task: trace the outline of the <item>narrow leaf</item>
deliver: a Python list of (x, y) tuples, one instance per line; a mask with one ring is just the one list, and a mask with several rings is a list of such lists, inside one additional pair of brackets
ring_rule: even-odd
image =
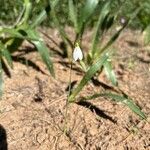
[(59, 21), (58, 17), (56, 13), (55, 8), (60, 0), (56, 0), (53, 2), (52, 2), (49, 0), (49, 4), (50, 3), (52, 8), (51, 13), (51, 15), (53, 19), (53, 21), (57, 29), (58, 29), (61, 36), (62, 40), (72, 48), (74, 47), (74, 46), (66, 33), (64, 29), (64, 26), (62, 27)]
[(110, 10), (110, 1), (107, 1), (101, 9), (99, 13), (99, 17), (96, 25), (94, 34), (92, 44), (92, 50), (91, 48), (92, 53), (91, 51), (93, 57), (97, 49), (97, 44), (99, 40), (99, 36), (103, 34), (102, 33), (103, 31), (99, 29), (103, 28), (101, 27), (103, 22)]
[(146, 45), (150, 43), (150, 24), (144, 31), (143, 33), (144, 37), (144, 42)]
[(17, 31), (15, 30), (17, 29), (4, 28), (3, 27), (0, 31), (0, 34), (8, 34), (14, 37), (22, 38), (21, 37), (23, 36)]
[(27, 24), (31, 13), (32, 7), (32, 2), (31, 4), (30, 0), (24, 0), (24, 6), (25, 10), (22, 18), (18, 25), (19, 26), (23, 24)]
[(35, 37), (36, 38), (32, 38), (22, 34), (22, 33), (19, 32), (21, 31), (26, 32), (27, 29), (26, 28), (24, 29), (18, 30), (10, 28), (4, 28), (0, 30), (0, 34), (6, 34), (7, 35), (8, 33), (10, 39), (11, 38), (16, 38), (30, 40), (39, 40), (39, 39)]
[(13, 66), (11, 55), (7, 48), (5, 48), (5, 47), (0, 41), (0, 48), (1, 54), (6, 60), (9, 66), (12, 68)]
[(114, 34), (106, 44), (97, 54), (97, 56), (98, 56), (102, 53), (107, 49), (116, 41), (120, 34), (123, 30), (125, 27), (124, 25), (123, 27)]
[(39, 25), (44, 21), (42, 20), (45, 20), (47, 16), (46, 10), (43, 10), (35, 19), (31, 25), (31, 28), (34, 28)]
[(115, 15), (112, 15), (108, 14), (105, 18), (102, 23), (101, 28), (102, 31), (107, 31), (110, 27), (111, 29), (112, 24), (113, 26), (114, 20), (117, 15), (113, 16)]
[(40, 12), (36, 17), (31, 25), (31, 28), (34, 28), (39, 25), (45, 20), (47, 16), (50, 12), (51, 10), (51, 9), (50, 5), (51, 7), (50, 2), (45, 8), (45, 9)]
[(74, 25), (76, 31), (78, 34), (78, 26), (77, 13), (76, 7), (74, 5), (73, 0), (69, 0), (69, 12), (70, 18)]
[(55, 76), (53, 66), (53, 64), (50, 58), (49, 51), (45, 44), (41, 39), (40, 41), (40, 36), (38, 35), (36, 31), (32, 30), (27, 30), (28, 36), (30, 36), (32, 38), (39, 38), (39, 41), (37, 41), (31, 40), (31, 41), (36, 47), (41, 56), (49, 71), (53, 77)]
[(111, 61), (109, 61), (109, 58), (104, 64), (104, 68), (107, 78), (111, 81), (114, 86), (118, 85), (117, 84), (117, 80), (114, 72), (112, 68)]
[(58, 4), (60, 1), (61, 0), (52, 0), (54, 1), (49, 0), (49, 3), (52, 8), (52, 9), (56, 9), (55, 8)]
[(137, 15), (141, 9), (141, 7), (140, 7), (136, 9), (134, 13), (129, 19), (122, 27), (122, 28), (119, 29), (109, 40), (104, 46), (101, 50), (100, 48), (100, 50), (97, 54), (97, 56), (98, 58), (101, 53), (102, 53), (112, 45), (117, 39), (121, 33), (133, 20)]
[(143, 119), (144, 119), (148, 118), (146, 116), (140, 109), (133, 101), (132, 99), (126, 97), (111, 93), (101, 93), (99, 94), (97, 93), (93, 95), (85, 98), (82, 100), (89, 100), (94, 99), (99, 97), (103, 97), (110, 98), (115, 101), (118, 102), (120, 102), (124, 104), (129, 107), (132, 111)]
[(105, 54), (103, 56), (99, 58), (97, 62), (91, 66), (82, 79), (79, 84), (73, 91), (68, 100), (70, 101), (68, 102), (73, 102), (78, 93), (79, 93), (88, 82), (89, 80), (90, 82), (90, 80), (98, 70), (100, 70), (102, 66), (108, 58), (108, 56), (109, 55)]
[(80, 14), (81, 14), (80, 17), (79, 21), (80, 25), (80, 29), (81, 31), (82, 27), (88, 20), (91, 16), (95, 10), (95, 9), (97, 6), (99, 1), (97, 0), (86, 0), (85, 4), (83, 8), (83, 10), (81, 7)]

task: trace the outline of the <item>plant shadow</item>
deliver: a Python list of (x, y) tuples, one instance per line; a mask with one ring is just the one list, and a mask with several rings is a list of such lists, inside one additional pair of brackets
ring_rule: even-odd
[(10, 78), (11, 78), (11, 73), (8, 67), (4, 61), (2, 59), (2, 67), (6, 75)]
[[(14, 62), (18, 62), (24, 65), (29, 66), (36, 70), (37, 71), (42, 73), (43, 74), (47, 75), (40, 67), (30, 60), (26, 58), (25, 59), (25, 55), (36, 51), (36, 50), (35, 48), (30, 46), (26, 46), (25, 48), (20, 49), (18, 54), (13, 56), (11, 56), (11, 57)], [(9, 68), (5, 62), (6, 61), (2, 61), (2, 67), (6, 75), (10, 78), (11, 78), (11, 73), (9, 69)]]
[(110, 121), (115, 124), (117, 123), (116, 120), (115, 120), (110, 116), (105, 113), (103, 112), (105, 111), (103, 111), (96, 106), (91, 103), (87, 101), (82, 101), (82, 100), (78, 102), (75, 103), (77, 104), (84, 107), (89, 109), (90, 111), (94, 113), (100, 117)]
[[(66, 87), (65, 91), (69, 92), (67, 91), (71, 90), (69, 91), (72, 92), (72, 91), (74, 87), (77, 83), (76, 79), (75, 81), (72, 81), (71, 84)], [(70, 93), (70, 94), (71, 94), (71, 93)]]
[[(74, 64), (72, 65), (72, 69), (74, 72), (75, 70), (78, 75), (83, 75), (83, 71), (78, 67), (74, 66)], [(66, 68), (70, 69), (70, 63), (69, 62), (65, 62), (61, 60), (62, 61), (57, 61), (57, 63), (61, 64), (63, 66), (68, 67)]]
[(60, 49), (58, 50), (59, 49), (55, 49), (49, 46), (51, 45), (47, 44), (48, 47), (58, 55), (63, 58), (67, 58), (67, 53), (66, 49), (67, 51), (67, 46), (66, 45), (63, 41), (59, 43), (58, 43), (51, 37), (46, 33), (41, 30), (39, 31), (50, 41), (58, 48)]
[(107, 90), (112, 90), (110, 91), (119, 92), (115, 89), (113, 88), (115, 87), (108, 85), (107, 84), (102, 82), (97, 79), (91, 78), (93, 79), (91, 79), (93, 84), (96, 86), (100, 86)]
[(7, 137), (6, 131), (2, 125), (0, 123), (0, 150), (8, 150)]
[(19, 49), (19, 54), (16, 56), (23, 56), (30, 53), (35, 52), (36, 52), (36, 48), (31, 46), (26, 46), (23, 48)]
[(137, 48), (140, 47), (140, 44), (137, 42), (127, 40), (126, 42), (127, 42), (129, 46)]
[(150, 63), (150, 58), (149, 60), (145, 60), (144, 58), (137, 56), (136, 56), (139, 61), (143, 63), (148, 64)]
[(24, 57), (19, 57), (21, 56), (17, 57), (19, 56), (12, 56), (12, 60), (15, 62), (18, 62), (24, 64), (22, 65), (26, 65), (31, 67), (37, 71), (42, 73), (43, 74), (47, 75), (40, 67), (30, 60)]

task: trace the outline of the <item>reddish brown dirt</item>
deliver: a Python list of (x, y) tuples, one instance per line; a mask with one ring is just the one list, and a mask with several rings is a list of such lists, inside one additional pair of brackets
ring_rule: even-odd
[[(48, 75), (48, 72), (45, 66), (36, 52), (24, 53), (22, 49), (20, 52), (14, 55), (14, 68), (11, 72), (11, 78), (5, 75), (4, 78), (5, 85), (3, 98), (0, 102), (0, 125), (0, 137), (5, 141), (5, 130), (7, 136), (6, 138), (8, 146), (8, 150), (89, 150), (146, 150), (150, 149), (150, 126), (147, 122), (142, 120), (124, 105), (116, 103), (104, 98), (99, 98), (84, 105), (70, 104), (68, 108), (67, 123), (67, 135), (63, 132), (65, 125), (65, 107), (67, 95), (66, 90), (69, 78), (69, 69), (66, 65), (67, 59), (64, 59), (54, 53), (53, 59), (55, 68), (56, 79), (54, 79)], [(126, 30), (117, 41), (113, 47), (117, 50), (114, 56), (113, 62), (115, 71), (116, 72), (119, 84), (119, 88), (125, 91), (143, 111), (148, 117), (149, 122), (150, 108), (150, 47), (144, 47), (142, 41), (140, 32), (136, 31)], [(87, 95), (103, 89), (101, 86), (97, 87), (90, 83), (88, 84), (81, 93), (81, 95)], [(72, 74), (72, 81), (78, 81), (82, 78), (82, 74), (74, 70)], [(45, 31), (54, 38), (58, 39), (57, 43), (61, 42), (60, 41), (57, 31)], [(88, 48), (88, 43), (90, 42), (89, 35), (91, 33), (87, 33), (83, 45), (83, 50)], [(37, 67), (26, 62), (26, 65), (22, 64), (23, 60), (19, 57), (25, 58), (35, 63)], [(102, 74), (99, 78), (99, 80), (105, 83), (109, 83), (105, 77)], [(45, 38), (45, 40), (50, 47), (57, 49), (57, 47)], [(4, 143), (0, 138), (0, 147), (4, 145)], [(28, 47), (25, 42), (24, 47)], [(29, 50), (29, 46), (26, 51)]]

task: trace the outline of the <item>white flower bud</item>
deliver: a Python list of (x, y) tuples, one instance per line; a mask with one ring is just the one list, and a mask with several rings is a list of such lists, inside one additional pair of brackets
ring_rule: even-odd
[(81, 60), (83, 59), (83, 55), (82, 51), (79, 46), (78, 43), (73, 52), (73, 57), (74, 61)]

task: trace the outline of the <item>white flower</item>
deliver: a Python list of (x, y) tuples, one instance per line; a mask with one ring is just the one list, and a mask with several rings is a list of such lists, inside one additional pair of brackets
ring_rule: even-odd
[(78, 43), (73, 52), (73, 57), (74, 61), (81, 60), (83, 59), (83, 55), (82, 51), (79, 46)]
[(125, 18), (121, 18), (120, 21), (121, 24), (125, 24), (126, 22)]

